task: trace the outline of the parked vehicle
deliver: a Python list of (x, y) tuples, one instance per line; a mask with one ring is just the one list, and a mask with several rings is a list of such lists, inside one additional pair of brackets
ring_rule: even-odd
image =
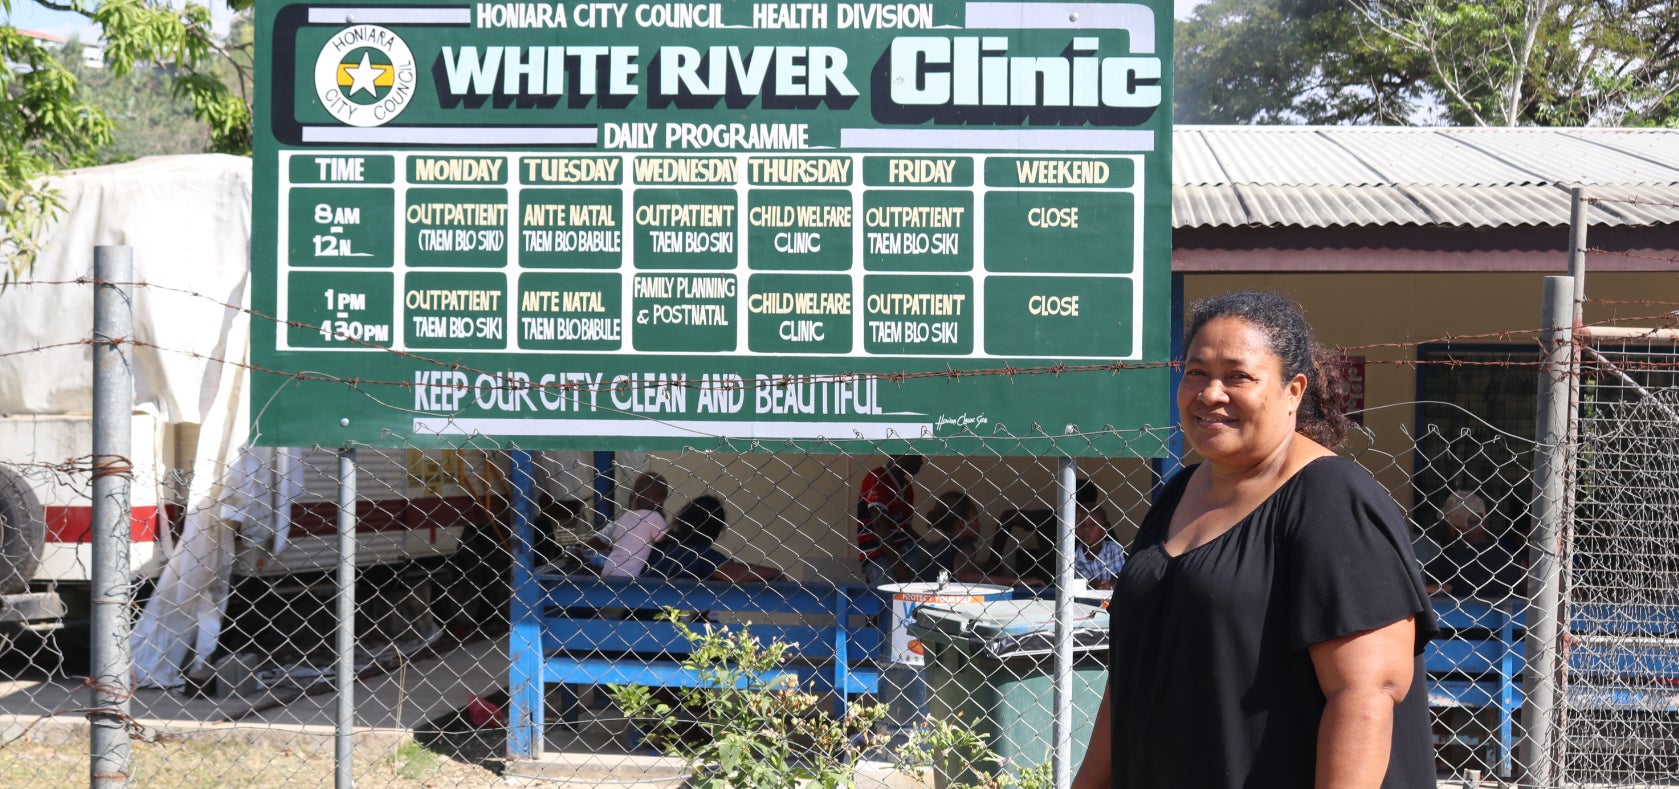
[[(87, 622), (91, 566), (91, 409), (92, 253), (97, 244), (123, 244), (133, 249), (134, 384), (130, 567), (140, 591), (185, 583), (220, 611), (231, 593), (235, 604), (285, 606), (332, 580), (337, 561), (335, 449), (250, 450), (245, 401), (250, 323), (249, 282), (251, 164), (243, 157), (207, 155), (149, 158), (130, 163), (67, 172), (54, 181), (64, 213), (45, 231), (36, 265), (0, 293), (0, 494), (0, 643), (20, 631), (49, 632)], [(443, 567), (473, 529), (493, 525), (499, 503), (498, 453), (362, 449), (360, 453), (356, 565), (402, 589), (400, 604), (429, 611), (451, 576)], [(380, 595), (365, 595), (361, 618), (378, 627)], [(268, 638), (295, 641), (312, 637), (271, 627)], [(183, 620), (198, 628), (202, 617), (194, 612)], [(312, 644), (289, 644), (306, 653)]]

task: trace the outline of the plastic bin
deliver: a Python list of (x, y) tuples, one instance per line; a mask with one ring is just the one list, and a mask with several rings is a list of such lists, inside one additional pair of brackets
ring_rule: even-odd
[[(1054, 602), (1041, 600), (1014, 600), (956, 605), (926, 605), (919, 610), (909, 630), (924, 645), (924, 677), (929, 689), (929, 718), (960, 721), (984, 736), (1010, 771), (1051, 762), (1053, 747)], [(1082, 760), (1107, 681), (1108, 613), (1100, 607), (1074, 602), (1073, 606), (1072, 751), (1074, 766)], [(984, 783), (979, 774), (954, 775), (938, 770), (936, 785)]]
[(880, 699), (889, 710), (880, 727), (888, 754), (901, 746), (926, 717), (928, 710), (928, 690), (922, 674), (923, 657), (921, 644), (909, 634), (908, 627), (918, 609), (929, 604), (952, 605), (1011, 599), (1014, 591), (1002, 586), (941, 582), (937, 583), (904, 583), (879, 586), (877, 590), (888, 597), (890, 616), (888, 663), (881, 674)]

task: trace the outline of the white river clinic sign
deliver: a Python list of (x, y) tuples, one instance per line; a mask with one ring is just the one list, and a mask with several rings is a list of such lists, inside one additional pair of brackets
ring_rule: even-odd
[(480, 438), (531, 448), (846, 450), (847, 444), (1014, 454), (1157, 454), (1160, 441), (1088, 434), (1166, 424), (1170, 234), (1171, 7), (1164, 3), (936, 2), (400, 2), (260, 4), (253, 303), (266, 320), (253, 329), (253, 422), (264, 445), (448, 446)]

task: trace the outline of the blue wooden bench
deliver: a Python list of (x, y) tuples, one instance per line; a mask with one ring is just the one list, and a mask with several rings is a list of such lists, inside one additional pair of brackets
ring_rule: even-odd
[[(1679, 712), (1679, 606), (1600, 604), (1573, 604), (1571, 610), (1566, 656), (1568, 675), (1566, 702), (1574, 710), (1605, 709)], [(1442, 631), (1425, 649), (1429, 706), (1496, 710), (1497, 729), (1490, 760), (1502, 777), (1510, 777), (1515, 717), (1523, 705), (1523, 689), (1525, 601), (1517, 599), (1495, 604), (1483, 601), (1436, 598), (1434, 603)]]
[(1576, 604), (1571, 609), (1568, 704), (1575, 709), (1637, 709), (1650, 711), (1679, 712), (1679, 605), (1654, 605)]
[[(731, 615), (729, 619), (752, 622), (749, 630), (763, 642), (777, 640), (797, 646), (789, 653), (795, 658), (781, 674), (794, 674), (803, 686), (834, 693), (837, 714), (844, 716), (850, 695), (878, 692), (881, 631), (872, 621), (886, 608), (880, 595), (866, 587), (787, 582), (739, 584), (705, 581), (603, 578), (592, 576), (536, 574), (529, 577), (524, 606), (516, 600), (512, 660), (513, 719), (510, 723), (509, 755), (524, 758), (537, 754), (543, 725), (542, 689), (556, 685), (572, 687), (629, 684), (656, 687), (697, 687), (703, 678), (679, 665), (691, 649), (674, 624), (654, 617), (667, 608)], [(624, 618), (603, 618), (596, 612), (608, 609), (636, 612)], [(769, 622), (773, 614), (777, 620), (798, 618), (799, 624)], [(515, 729), (530, 733), (527, 741)]]
[(1514, 721), (1522, 700), (1521, 675), (1523, 664), (1523, 601), (1516, 599), (1497, 604), (1473, 599), (1434, 598), (1434, 606), (1441, 632), (1425, 647), (1424, 659), (1429, 707), (1438, 708), (1494, 709), (1496, 713), (1496, 737), (1489, 760), (1501, 777), (1510, 777), (1514, 734)]

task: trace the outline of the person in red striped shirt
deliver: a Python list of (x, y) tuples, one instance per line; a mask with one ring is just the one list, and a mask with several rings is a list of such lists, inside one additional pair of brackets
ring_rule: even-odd
[(900, 550), (916, 537), (910, 525), (915, 514), (915, 497), (912, 478), (923, 466), (923, 458), (918, 455), (893, 455), (883, 465), (872, 470), (862, 482), (856, 512), (859, 558), (866, 581), (871, 587), (908, 580), (909, 574), (900, 557)]

